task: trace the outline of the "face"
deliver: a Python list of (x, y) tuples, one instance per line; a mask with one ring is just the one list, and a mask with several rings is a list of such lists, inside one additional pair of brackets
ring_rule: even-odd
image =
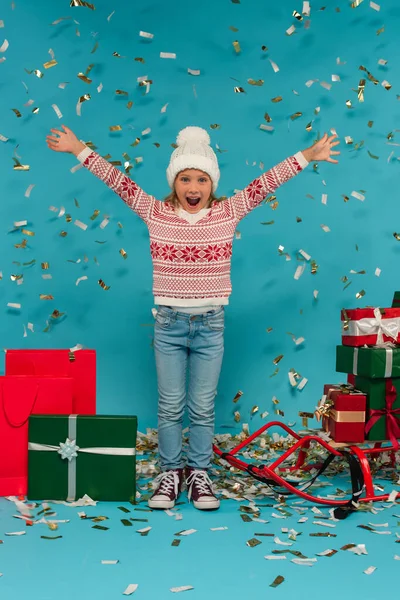
[(194, 169), (187, 169), (178, 173), (174, 183), (176, 195), (181, 206), (185, 210), (190, 213), (196, 213), (207, 206), (212, 190), (212, 181), (208, 174), (202, 171)]

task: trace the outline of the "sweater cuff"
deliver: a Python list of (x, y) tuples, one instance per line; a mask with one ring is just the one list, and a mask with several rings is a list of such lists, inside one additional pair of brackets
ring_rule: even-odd
[(88, 147), (86, 146), (76, 157), (81, 163), (85, 163), (84, 162), (93, 151)]
[(307, 167), (309, 163), (305, 158), (302, 152), (300, 151), (294, 155), (294, 157), (297, 161), (301, 167), (303, 169)]

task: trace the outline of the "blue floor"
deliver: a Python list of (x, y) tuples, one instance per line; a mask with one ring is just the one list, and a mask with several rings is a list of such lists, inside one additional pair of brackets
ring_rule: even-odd
[[(278, 519), (273, 514), (281, 515), (277, 506), (259, 507), (259, 518), (269, 523), (243, 521), (241, 507), (248, 506), (249, 501), (223, 500), (219, 511), (202, 513), (187, 503), (186, 493), (174, 513), (182, 515), (181, 521), (163, 511), (145, 512), (145, 501), (134, 507), (128, 503), (99, 503), (94, 507), (71, 508), (63, 505), (51, 504), (56, 513), (48, 519), (69, 519), (69, 523), (62, 523), (52, 532), (46, 524), (25, 525), (24, 521), (12, 517), (19, 514), (14, 503), (4, 499), (0, 499), (0, 586), (0, 599), (6, 600), (108, 600), (121, 597), (129, 584), (139, 584), (131, 598), (163, 600), (174, 596), (170, 590), (182, 586), (194, 586), (192, 590), (182, 592), (184, 598), (218, 600), (307, 597), (328, 600), (361, 598), (365, 600), (376, 600), (382, 596), (397, 597), (400, 566), (394, 555), (400, 556), (400, 505), (374, 504), (377, 515), (365, 510), (352, 515), (345, 521), (327, 521), (328, 509), (321, 507), (323, 516), (314, 513), (311, 505), (298, 503), (298, 498), (291, 499), (285, 509), (291, 516)], [(264, 556), (271, 555), (273, 550), (296, 550), (309, 558), (316, 558), (317, 562), (311, 567), (292, 563), (296, 556), (287, 552), (285, 560), (266, 560)], [(270, 537), (255, 534), (272, 533), (284, 542), (289, 542), (288, 533), (282, 532), (282, 528), (295, 529), (298, 535), (292, 546), (279, 545)], [(348, 550), (340, 550), (346, 544), (365, 544), (368, 555), (358, 555)], [(337, 487), (347, 489), (349, 481), (338, 476), (332, 489), (323, 488), (319, 494), (334, 493)], [(88, 517), (106, 516), (107, 520), (96, 523), (109, 529), (93, 529), (94, 521), (77, 516), (83, 510)], [(376, 534), (357, 526), (372, 524), (377, 531), (389, 531), (391, 534)], [(393, 489), (400, 490), (392, 481), (379, 482), (388, 493)], [(275, 504), (274, 499), (260, 496), (255, 500), (259, 504)], [(332, 557), (316, 556), (328, 548), (338, 551)], [(278, 575), (285, 579), (277, 588), (269, 587)], [(311, 537), (312, 532), (330, 533), (337, 537)], [(149, 519), (132, 522), (132, 526), (123, 526), (121, 519)], [(245, 543), (253, 537), (262, 542), (253, 548)], [(175, 534), (194, 528), (196, 533), (184, 536)], [(142, 535), (136, 530), (151, 526), (148, 535)], [(12, 537), (5, 533), (26, 531), (25, 535)], [(370, 575), (363, 573), (370, 565), (377, 569)], [(312, 524), (317, 520), (330, 524), (334, 527)], [(40, 537), (58, 535), (63, 538), (49, 540)], [(118, 560), (118, 564), (101, 564), (105, 560)], [(174, 539), (180, 539), (179, 546), (171, 546)], [(309, 517), (305, 523), (298, 522), (302, 516)], [(35, 516), (41, 509), (40, 504), (33, 512)], [(129, 513), (120, 510), (118, 506), (125, 506)], [(210, 531), (220, 526), (228, 529)], [(306, 509), (303, 515), (295, 510)], [(389, 527), (377, 527), (385, 522)]]

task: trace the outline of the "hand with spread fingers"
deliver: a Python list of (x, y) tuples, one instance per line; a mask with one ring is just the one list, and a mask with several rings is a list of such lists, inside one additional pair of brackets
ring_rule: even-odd
[(339, 161), (331, 157), (333, 156), (340, 155), (340, 151), (331, 150), (340, 143), (336, 135), (329, 136), (325, 133), (322, 138), (315, 143), (310, 147), (303, 151), (302, 153), (308, 162), (317, 161), (324, 161), (337, 164)]
[(76, 156), (86, 147), (67, 126), (62, 125), (63, 131), (55, 129), (51, 129), (52, 135), (48, 135), (46, 138), (46, 142), (49, 148), (57, 152), (62, 152), (71, 153)]

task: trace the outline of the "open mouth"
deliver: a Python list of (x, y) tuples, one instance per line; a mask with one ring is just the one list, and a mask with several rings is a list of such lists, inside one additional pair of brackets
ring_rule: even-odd
[(197, 206), (200, 201), (200, 197), (195, 196), (197, 197), (192, 196), (194, 197), (186, 197), (186, 199), (189, 205), (193, 207)]

